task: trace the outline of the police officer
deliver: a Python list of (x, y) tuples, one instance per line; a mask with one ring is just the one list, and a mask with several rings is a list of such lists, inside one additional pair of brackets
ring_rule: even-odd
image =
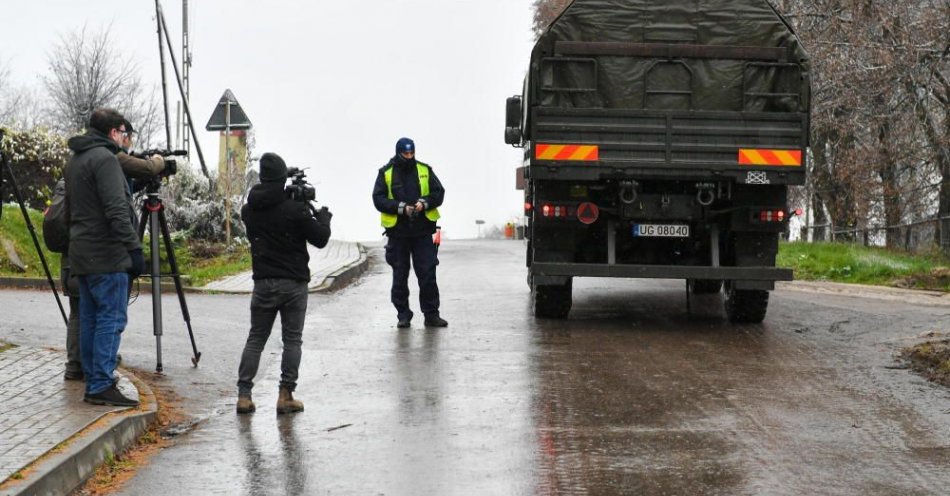
[(424, 324), (428, 327), (445, 327), (449, 324), (439, 314), (440, 300), (436, 277), (437, 247), (433, 241), (437, 220), (441, 217), (437, 208), (443, 204), (444, 188), (430, 166), (415, 159), (415, 146), (413, 140), (401, 137), (396, 144), (396, 154), (386, 165), (379, 169), (373, 193), (374, 205), (381, 214), (381, 222), (388, 240), (385, 249), (387, 263), (393, 268), (393, 279), (391, 291), (391, 300), (397, 310), (398, 328), (409, 328), (413, 314), (409, 307), (409, 292), (408, 281), (410, 265), (414, 268), (420, 290), (420, 307), (425, 317)]

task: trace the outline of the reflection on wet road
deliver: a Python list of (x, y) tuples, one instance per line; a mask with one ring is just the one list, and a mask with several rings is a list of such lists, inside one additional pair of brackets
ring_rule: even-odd
[[(950, 482), (950, 404), (946, 391), (929, 385), (904, 370), (889, 369), (895, 350), (921, 332), (950, 327), (948, 309), (791, 292), (776, 293), (764, 325), (732, 326), (723, 319), (719, 296), (697, 298), (688, 316), (681, 281), (577, 280), (572, 318), (565, 321), (534, 320), (529, 314), (521, 245), (510, 242), (460, 242), (443, 246), (440, 279), (447, 330), (397, 329), (388, 300), (389, 272), (378, 263), (360, 283), (334, 296), (313, 296), (308, 317), (298, 397), (306, 403), (305, 413), (277, 418), (274, 412), (279, 371), (279, 341), (271, 338), (254, 392), (258, 413), (244, 418), (234, 415), (233, 376), (217, 378), (226, 396), (209, 400), (210, 416), (203, 426), (154, 458), (121, 492), (125, 494), (718, 494), (945, 494)], [(241, 345), (223, 341), (218, 352), (237, 364)]]

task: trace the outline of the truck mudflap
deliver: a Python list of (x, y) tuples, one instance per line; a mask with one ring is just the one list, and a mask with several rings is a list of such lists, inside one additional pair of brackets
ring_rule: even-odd
[(606, 264), (558, 263), (535, 262), (530, 267), (531, 275), (546, 277), (558, 276), (589, 277), (651, 278), (670, 279), (711, 279), (741, 281), (759, 281), (768, 282), (793, 280), (793, 270), (773, 267), (731, 267), (648, 265)]

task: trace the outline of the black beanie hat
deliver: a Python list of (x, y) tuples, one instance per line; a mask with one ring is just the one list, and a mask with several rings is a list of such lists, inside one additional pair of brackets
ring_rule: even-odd
[(260, 160), (260, 182), (284, 182), (287, 178), (288, 171), (284, 160), (277, 154), (268, 152), (263, 154)]

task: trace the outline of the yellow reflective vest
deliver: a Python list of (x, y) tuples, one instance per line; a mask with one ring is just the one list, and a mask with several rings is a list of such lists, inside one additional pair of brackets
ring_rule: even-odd
[[(424, 197), (429, 195), (429, 167), (425, 164), (417, 161), (417, 169), (420, 187), (420, 195)], [(381, 213), (381, 225), (385, 228), (392, 228), (397, 224), (398, 218), (398, 214)], [(391, 166), (384, 171), (384, 177), (387, 188), (388, 199), (394, 199), (392, 188), (392, 182), (393, 166)], [(437, 208), (432, 208), (425, 211), (426, 218), (434, 222), (441, 218)]]

